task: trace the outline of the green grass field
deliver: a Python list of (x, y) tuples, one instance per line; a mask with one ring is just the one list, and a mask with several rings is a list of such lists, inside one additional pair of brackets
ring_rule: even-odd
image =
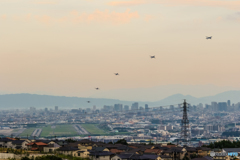
[(48, 125), (42, 128), (41, 138), (42, 137), (46, 137), (53, 136), (57, 135), (55, 136), (74, 136), (78, 135), (78, 134), (74, 128), (71, 124), (65, 124), (63, 125), (56, 125), (56, 126), (52, 128), (52, 126), (50, 125)]
[[(40, 137), (44, 137), (65, 136), (80, 136), (76, 131), (72, 124), (60, 124), (58, 125), (54, 125), (54, 127), (51, 125), (39, 126), (35, 128), (29, 128), (25, 129), (23, 133), (20, 136), (26, 137), (27, 135), (30, 136), (32, 136), (31, 135), (35, 129), (39, 128), (43, 129), (42, 130)], [(107, 134), (107, 132), (103, 130), (98, 128), (96, 125), (97, 124), (81, 124), (81, 126), (87, 130), (90, 134), (94, 134), (103, 135)]]
[(43, 129), (42, 130), (40, 137), (52, 137), (56, 135), (57, 136), (77, 136), (78, 134), (75, 129), (72, 125), (73, 124), (65, 124), (61, 125), (56, 125), (56, 126), (52, 128), (52, 125), (40, 126), (36, 128), (29, 128), (25, 129), (23, 133), (19, 135), (24, 137), (28, 136), (32, 136), (31, 135), (35, 129), (39, 128)]
[(21, 136), (28, 137), (26, 136), (31, 136), (31, 135), (36, 128), (28, 128), (24, 130), (20, 135)]
[(106, 132), (105, 131), (100, 129), (96, 127), (96, 124), (81, 124), (81, 126), (85, 129), (91, 134), (106, 134)]

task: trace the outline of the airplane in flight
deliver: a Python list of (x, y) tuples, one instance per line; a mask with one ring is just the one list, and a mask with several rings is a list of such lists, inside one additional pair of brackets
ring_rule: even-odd
[(154, 54), (154, 56), (150, 56), (151, 59), (156, 57), (155, 56)]
[(206, 38), (207, 39), (212, 39), (212, 36), (208, 37), (207, 35)]
[(99, 90), (99, 88), (94, 88), (97, 90)]
[(90, 101), (86, 101), (89, 103), (90, 103)]
[(118, 73), (114, 73), (116, 75), (120, 75)]

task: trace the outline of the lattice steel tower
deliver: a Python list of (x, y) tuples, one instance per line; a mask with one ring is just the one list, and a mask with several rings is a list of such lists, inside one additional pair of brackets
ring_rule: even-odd
[(188, 109), (187, 111), (188, 108), (186, 100), (184, 100), (183, 107), (183, 117), (181, 123), (182, 121), (181, 126), (181, 137), (183, 140), (183, 145), (185, 146), (189, 145), (190, 135), (189, 121), (188, 118), (187, 113)]

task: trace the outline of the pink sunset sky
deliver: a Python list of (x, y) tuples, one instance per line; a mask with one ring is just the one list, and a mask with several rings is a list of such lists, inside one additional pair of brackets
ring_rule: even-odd
[[(229, 90), (240, 90), (240, 0), (119, 0), (115, 1), (107, 0), (0, 0), (0, 42), (1, 46), (0, 57), (0, 94), (19, 93), (30, 93), (85, 97), (119, 98), (126, 100), (131, 100), (141, 94), (133, 89), (160, 87), (161, 93), (157, 98), (151, 99), (151, 96), (141, 100), (156, 100), (178, 93), (189, 94), (198, 97), (212, 95)], [(132, 90), (128, 94), (119, 96), (118, 91), (123, 90)], [(206, 40), (205, 36), (213, 36), (213, 40)], [(150, 59), (150, 55), (155, 55), (157, 59)], [(94, 87), (100, 87), (99, 91), (95, 91)], [(118, 72), (120, 76), (114, 76)]]

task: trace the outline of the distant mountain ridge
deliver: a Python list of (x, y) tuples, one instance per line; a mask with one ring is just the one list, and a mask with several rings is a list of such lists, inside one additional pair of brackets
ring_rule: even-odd
[(228, 99), (229, 101), (230, 99), (231, 103), (236, 103), (240, 102), (240, 91), (236, 90), (234, 91), (228, 91), (217, 94), (213, 96), (209, 96), (197, 98), (190, 95), (186, 95), (178, 94), (173, 95), (159, 101), (153, 103), (158, 103), (162, 105), (166, 105), (170, 103), (168, 102), (172, 102), (172, 104), (178, 104), (178, 103), (183, 101), (183, 99), (185, 99), (191, 104), (197, 104), (201, 103), (205, 104), (209, 104), (214, 101), (217, 102), (227, 102)]
[[(47, 107), (52, 109), (56, 106), (59, 106), (60, 109), (81, 108), (88, 108), (94, 105), (98, 108), (102, 108), (104, 104), (105, 105), (113, 105), (119, 103), (125, 105), (130, 105), (136, 101), (127, 101), (115, 99), (95, 98), (72, 97), (58, 96), (45, 95), (29, 94), (8, 94), (4, 95), (0, 95), (0, 109), (9, 109), (13, 108), (18, 109), (16, 108), (26, 109), (30, 107), (43, 108)], [(139, 106), (143, 106), (148, 103), (149, 107), (155, 107), (159, 106), (179, 104), (183, 102), (183, 99), (186, 99), (188, 103), (193, 104), (197, 104), (201, 103), (205, 104), (209, 104), (214, 101), (219, 102), (225, 102), (230, 99), (232, 103), (240, 102), (240, 90), (232, 90), (234, 91), (229, 91), (217, 94), (213, 96), (209, 96), (205, 97), (197, 98), (190, 95), (175, 94), (159, 101), (151, 102), (143, 101), (139, 101)], [(92, 101), (88, 104), (87, 101)]]

